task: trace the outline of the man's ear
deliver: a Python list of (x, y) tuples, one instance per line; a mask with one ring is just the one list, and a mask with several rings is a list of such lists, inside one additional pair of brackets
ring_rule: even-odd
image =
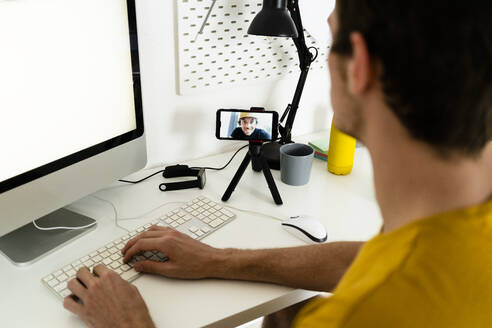
[(350, 40), (353, 50), (351, 58), (348, 61), (347, 69), (348, 87), (350, 92), (354, 95), (359, 95), (365, 91), (366, 91), (370, 84), (372, 77), (372, 73), (369, 53), (368, 50), (367, 45), (362, 35), (358, 32), (352, 32), (350, 36)]

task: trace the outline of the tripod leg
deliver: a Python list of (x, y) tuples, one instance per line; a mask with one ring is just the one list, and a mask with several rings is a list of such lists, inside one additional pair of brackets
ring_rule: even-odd
[(241, 164), (233, 178), (227, 189), (222, 197), (222, 201), (227, 201), (230, 197), (232, 193), (237, 185), (248, 165), (251, 160), (251, 156), (249, 152), (248, 152), (244, 158)]
[(279, 193), (269, 167), (266, 158), (260, 155), (259, 160), (260, 160), (262, 165), (263, 173), (267, 181), (268, 186), (270, 190), (276, 204), (282, 206), (283, 202)]

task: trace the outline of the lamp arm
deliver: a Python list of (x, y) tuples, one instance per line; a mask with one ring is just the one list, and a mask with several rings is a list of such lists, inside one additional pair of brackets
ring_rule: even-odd
[(300, 101), (303, 90), (312, 61), (314, 56), (309, 50), (305, 42), (304, 32), (298, 4), (298, 0), (289, 0), (288, 5), (288, 9), (296, 26), (298, 33), (298, 37), (292, 39), (298, 51), (301, 74), (296, 89), (292, 103), (290, 103), (282, 116), (281, 121), (282, 123), (288, 113), (286, 124), (285, 127), (279, 126), (279, 131), (281, 135), (280, 144), (291, 143), (291, 132), (294, 121)]

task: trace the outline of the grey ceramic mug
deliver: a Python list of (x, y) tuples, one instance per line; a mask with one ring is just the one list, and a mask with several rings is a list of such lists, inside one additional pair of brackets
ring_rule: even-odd
[(310, 175), (314, 153), (313, 148), (306, 144), (295, 143), (287, 144), (280, 147), (280, 155), (281, 181), (289, 185), (298, 186), (304, 185), (308, 183)]

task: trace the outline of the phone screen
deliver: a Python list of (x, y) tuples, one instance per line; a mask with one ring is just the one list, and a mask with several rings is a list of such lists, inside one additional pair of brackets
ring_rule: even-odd
[(217, 129), (216, 134), (219, 139), (244, 140), (271, 141), (277, 138), (278, 112), (266, 111), (252, 111), (230, 110), (219, 110), (217, 113)]

